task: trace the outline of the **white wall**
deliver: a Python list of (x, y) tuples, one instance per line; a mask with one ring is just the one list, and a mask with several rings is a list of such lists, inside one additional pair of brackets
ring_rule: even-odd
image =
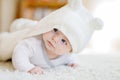
[(90, 42), (91, 46), (91, 48), (87, 49), (89, 48), (84, 49), (84, 51), (82, 52), (91, 53), (89, 52), (94, 53), (103, 53), (107, 54), (105, 53), (111, 54), (109, 53), (114, 54), (120, 54), (120, 0), (103, 0), (105, 1), (95, 7), (94, 12), (93, 10), (93, 15), (102, 19), (104, 23), (103, 29), (99, 31), (97, 31), (94, 33), (92, 38)]

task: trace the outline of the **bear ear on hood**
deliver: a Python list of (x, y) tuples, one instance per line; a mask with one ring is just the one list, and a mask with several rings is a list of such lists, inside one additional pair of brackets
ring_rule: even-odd
[(103, 25), (104, 25), (102, 20), (99, 18), (93, 18), (93, 19), (89, 21), (90, 27), (91, 27), (95, 30), (99, 30), (102, 29)]

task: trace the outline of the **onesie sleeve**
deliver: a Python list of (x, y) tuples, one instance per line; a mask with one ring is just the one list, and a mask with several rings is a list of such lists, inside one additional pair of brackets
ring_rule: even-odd
[(20, 42), (15, 48), (13, 52), (12, 58), (12, 62), (15, 69), (22, 71), (26, 71), (26, 72), (33, 68), (34, 67), (36, 67), (32, 64), (31, 64), (30, 60), (30, 56), (31, 58), (33, 54), (31, 49), (29, 48), (28, 44), (23, 41), (24, 42)]
[(78, 55), (76, 54), (69, 54), (66, 59), (65, 62), (65, 64), (70, 65), (68, 64), (77, 63), (78, 65)]

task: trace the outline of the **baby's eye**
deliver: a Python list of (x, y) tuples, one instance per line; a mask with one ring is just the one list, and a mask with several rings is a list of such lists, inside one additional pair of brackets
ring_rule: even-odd
[(56, 32), (59, 30), (56, 28), (53, 29), (55, 33)]
[(63, 42), (66, 46), (67, 44), (66, 40), (62, 39), (61, 38), (62, 44)]

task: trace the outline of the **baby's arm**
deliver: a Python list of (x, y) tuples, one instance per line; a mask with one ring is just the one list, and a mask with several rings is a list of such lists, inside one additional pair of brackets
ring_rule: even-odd
[(25, 42), (20, 42), (16, 47), (14, 50), (14, 52), (12, 56), (12, 61), (14, 68), (20, 71), (25, 71), (33, 74), (42, 73), (43, 73), (43, 69), (39, 67), (37, 67), (30, 62), (30, 58), (31, 58), (33, 54), (31, 49), (29, 47)]
[(66, 62), (67, 66), (69, 66), (75, 68), (79, 66), (78, 63), (77, 59), (77, 55), (76, 54), (72, 55), (74, 54), (70, 54), (67, 59)]

